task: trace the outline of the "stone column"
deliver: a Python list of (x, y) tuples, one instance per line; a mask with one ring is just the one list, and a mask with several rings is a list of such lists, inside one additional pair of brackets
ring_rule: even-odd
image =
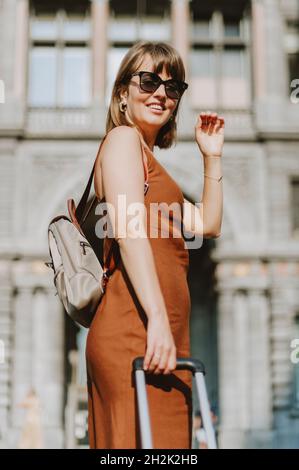
[(265, 97), (266, 93), (266, 42), (264, 25), (265, 23), (265, 9), (262, 0), (252, 0), (251, 4), (252, 14), (252, 63), (254, 84), (253, 82), (254, 90), (254, 98), (258, 100)]
[(250, 336), (248, 346), (249, 346), (248, 353), (250, 361), (248, 373), (250, 384), (250, 429), (267, 431), (271, 429), (272, 425), (272, 398), (271, 375), (271, 361), (270, 338), (270, 309), (267, 290), (255, 288), (251, 288), (248, 293), (248, 306), (250, 314), (249, 321), (249, 331)]
[(218, 362), (219, 366), (219, 401), (220, 415), (219, 438), (219, 448), (235, 447), (236, 440), (239, 439), (239, 410), (237, 404), (240, 398), (237, 383), (238, 379), (237, 375), (240, 369), (239, 364), (239, 359), (236, 354), (236, 329), (243, 335), (241, 330), (242, 326), (239, 321), (236, 310), (242, 299), (234, 296), (234, 290), (229, 286), (222, 285), (219, 290), (219, 302), (218, 325), (217, 329), (218, 333), (218, 351), (219, 357)]
[(269, 439), (272, 425), (271, 353), (270, 348), (270, 303), (268, 297), (268, 273), (261, 264), (252, 260), (250, 264), (246, 263), (242, 264), (222, 263), (216, 272), (219, 279), (219, 320), (218, 329), (220, 408), (220, 418), (219, 443), (221, 448), (244, 448), (257, 442)]
[(250, 418), (250, 410), (249, 406), (250, 400), (249, 359), (248, 351), (249, 349), (249, 315), (246, 292), (242, 289), (237, 289), (227, 286), (220, 291), (219, 304), (218, 344), (219, 352), (219, 371), (220, 415), (219, 444), (221, 448), (243, 448), (245, 445), (245, 431), (249, 428)]
[(11, 367), (12, 327), (11, 308), (12, 288), (10, 284), (10, 260), (0, 262), (0, 448), (7, 448), (7, 442), (9, 422), (9, 415), (11, 404)]
[(108, 44), (107, 37), (107, 29), (109, 17), (109, 4), (108, 0), (92, 0), (91, 6), (92, 24), (92, 61), (93, 67), (92, 71), (93, 93), (93, 99), (95, 106), (104, 106), (105, 102), (106, 71)]
[[(32, 385), (32, 300), (32, 290), (31, 286), (20, 286), (16, 291), (16, 295), (14, 301), (14, 345), (12, 363), (12, 426), (20, 430), (23, 423), (24, 414), (24, 410), (17, 405), (24, 400)], [(18, 439), (18, 433), (16, 433), (16, 442)]]
[(29, 0), (17, 0), (16, 11), (15, 50), (14, 86), (14, 94), (16, 99), (22, 103), (24, 103), (26, 99), (27, 67), (28, 60), (29, 28)]
[(171, 5), (171, 12), (172, 34), (172, 40), (173, 46), (177, 49), (181, 56), (185, 66), (186, 70), (186, 76), (188, 76), (188, 66), (189, 44), (189, 30), (190, 26), (189, 7), (189, 0), (172, 0)]
[(2, 0), (1, 5), (1, 28), (0, 37), (1, 41), (0, 48), (1, 54), (0, 75), (5, 84), (5, 89), (7, 94), (7, 98), (12, 95), (14, 80), (14, 64), (15, 60), (13, 51), (15, 50), (16, 18), (16, 8), (17, 0)]
[[(270, 334), (271, 334), (272, 348), (271, 352), (272, 358), (272, 377), (273, 399), (273, 405), (274, 409), (278, 409), (288, 407), (290, 403), (290, 392), (292, 380), (293, 365), (290, 360), (290, 346), (294, 331), (293, 329), (292, 310), (288, 302), (287, 294), (287, 287), (284, 283), (280, 276), (275, 279), (271, 288), (271, 310), (272, 318)], [(279, 267), (273, 264), (273, 271), (279, 271)]]
[(26, 99), (27, 68), (28, 28), (29, 15), (28, 8), (28, 4), (29, 0), (3, 0), (1, 14), (0, 55), (1, 59), (0, 72), (0, 79), (3, 80), (5, 92), (5, 102), (1, 105), (0, 122), (0, 126), (9, 130), (19, 129), (24, 127)]
[(63, 440), (64, 382), (64, 324), (63, 313), (59, 301), (55, 295), (55, 287), (39, 289), (33, 294), (33, 286), (18, 286), (14, 309), (14, 344), (12, 376), (12, 423), (14, 428), (11, 434), (11, 445), (15, 448), (18, 444), (21, 428), (24, 421), (25, 411), (17, 405), (24, 399), (32, 387), (40, 400), (44, 443), (45, 448), (63, 448)]
[(50, 287), (37, 290), (34, 297), (33, 314), (33, 338), (32, 357), (33, 369), (32, 373), (33, 379), (33, 383), (38, 391), (41, 402), (46, 448), (60, 448), (64, 447), (63, 432), (64, 394), (64, 313), (54, 287)]
[[(250, 409), (249, 405), (250, 401), (250, 391), (251, 387), (250, 380), (250, 349), (249, 338), (250, 334), (249, 315), (247, 298), (247, 294), (245, 290), (238, 290), (234, 293), (233, 304), (233, 311), (232, 324), (231, 326), (233, 330), (235, 349), (235, 369), (234, 373), (235, 379), (235, 400), (232, 405), (237, 413), (237, 417), (236, 428), (243, 432), (250, 428)], [(235, 442), (231, 445), (238, 447), (243, 447), (243, 436), (239, 432), (239, 436), (235, 436)]]
[(266, 49), (267, 58), (266, 63), (267, 77), (267, 94), (273, 99), (280, 97), (284, 97), (287, 89), (287, 61), (284, 49), (284, 31), (283, 16), (280, 4), (277, 0), (264, 0), (264, 23), (265, 27)]
[[(276, 0), (254, 0), (252, 5), (253, 7), (253, 31), (258, 37), (253, 38), (254, 44), (253, 48), (254, 56), (254, 73), (256, 97), (255, 107), (257, 124), (258, 129), (284, 128), (285, 122), (289, 119), (288, 111), (289, 112), (288, 104), (291, 91), (288, 82), (288, 67), (287, 56), (284, 49), (284, 31), (283, 16), (280, 3)], [(261, 40), (261, 51), (256, 50), (260, 47), (259, 40)]]
[(190, 136), (190, 122), (193, 122), (194, 118), (191, 108), (190, 97), (190, 90), (192, 86), (190, 82), (191, 77), (189, 75), (189, 61), (190, 39), (190, 13), (189, 0), (171, 0), (171, 29), (172, 43), (179, 53), (183, 61), (186, 74), (185, 81), (189, 84), (189, 88), (185, 93), (180, 104), (178, 123), (178, 135)]

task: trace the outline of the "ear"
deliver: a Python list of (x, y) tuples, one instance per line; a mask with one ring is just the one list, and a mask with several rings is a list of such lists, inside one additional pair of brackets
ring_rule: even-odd
[(127, 99), (128, 94), (126, 90), (125, 92), (120, 93), (120, 96), (121, 100)]

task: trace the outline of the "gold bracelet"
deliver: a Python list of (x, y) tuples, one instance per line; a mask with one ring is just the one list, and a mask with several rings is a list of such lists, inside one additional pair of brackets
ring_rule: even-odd
[(203, 175), (209, 178), (213, 179), (219, 182), (223, 177), (223, 175), (222, 175), (219, 177), (213, 177), (206, 174)]

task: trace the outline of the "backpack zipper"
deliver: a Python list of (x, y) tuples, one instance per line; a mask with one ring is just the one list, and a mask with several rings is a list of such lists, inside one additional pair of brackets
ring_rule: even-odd
[(47, 261), (49, 262), (44, 262), (45, 265), (49, 268), (53, 269), (54, 271), (54, 265), (52, 261)]
[(89, 243), (88, 243), (84, 241), (80, 241), (80, 246), (82, 246), (84, 256), (86, 253), (85, 245), (86, 246), (90, 246)]

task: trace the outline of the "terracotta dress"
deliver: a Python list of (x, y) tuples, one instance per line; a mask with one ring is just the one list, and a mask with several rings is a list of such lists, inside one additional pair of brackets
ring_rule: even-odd
[[(137, 356), (145, 356), (147, 334), (146, 329), (147, 317), (138, 300), (121, 259), (110, 278), (104, 295), (89, 329), (86, 344), (87, 383), (88, 389), (88, 431), (90, 448), (105, 449), (136, 449), (141, 447), (136, 391), (132, 363)], [(181, 230), (182, 215), (177, 216), (178, 212), (170, 212), (169, 237), (161, 237), (161, 218), (154, 236), (150, 237), (150, 228), (157, 224), (149, 218), (149, 203), (177, 203), (182, 209), (183, 195), (179, 187), (170, 175), (156, 159), (151, 151), (142, 142), (142, 147), (147, 160), (149, 176), (149, 188), (145, 196), (148, 221), (147, 232), (152, 248), (157, 272), (165, 302), (172, 332), (177, 350), (177, 357), (190, 357), (190, 335), (189, 331), (190, 297), (187, 281), (187, 274), (189, 266), (189, 253), (184, 241)], [(146, 373), (146, 383), (153, 437), (153, 447), (160, 449), (190, 449), (192, 444), (192, 372), (183, 370), (177, 370), (169, 375)], [(107, 243), (103, 243), (106, 254)]]

